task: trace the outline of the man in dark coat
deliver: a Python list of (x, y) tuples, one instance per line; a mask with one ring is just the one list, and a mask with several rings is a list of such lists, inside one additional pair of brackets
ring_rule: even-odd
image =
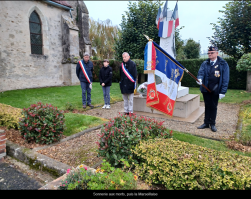
[(216, 47), (210, 46), (208, 50), (208, 55), (209, 59), (208, 59), (202, 63), (198, 72), (197, 79), (199, 80), (198, 84), (200, 85), (204, 84), (211, 92), (210, 94), (204, 87), (200, 86), (200, 89), (203, 95), (205, 106), (205, 111), (204, 124), (203, 124), (197, 128), (200, 129), (209, 128), (209, 124), (210, 125), (212, 132), (216, 132), (217, 130), (215, 126), (216, 121), (215, 123), (217, 112), (218, 100), (223, 98), (224, 97), (228, 87), (229, 79), (229, 67), (226, 61), (220, 57), (218, 55), (218, 48)]
[[(122, 66), (120, 66), (120, 87), (124, 102), (124, 110), (125, 114), (133, 113), (133, 99), (134, 95), (135, 83), (131, 81), (125, 73), (122, 68)], [(125, 51), (122, 55), (123, 59), (123, 64), (125, 68), (135, 81), (136, 81), (137, 76), (137, 72), (136, 65), (130, 58), (129, 54), (126, 52)]]
[(80, 80), (82, 91), (82, 100), (84, 110), (86, 107), (86, 90), (87, 92), (87, 105), (92, 108), (94, 107), (91, 103), (91, 93), (93, 77), (93, 63), (89, 60), (89, 56), (90, 57), (88, 53), (85, 53), (83, 58), (83, 62), (82, 62), (84, 65), (88, 76), (90, 80), (90, 84), (89, 82), (84, 74), (82, 69), (79, 63), (79, 61), (76, 67), (76, 74), (79, 80)]

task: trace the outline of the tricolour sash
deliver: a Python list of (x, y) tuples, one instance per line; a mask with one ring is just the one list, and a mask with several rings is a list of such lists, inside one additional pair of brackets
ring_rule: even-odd
[(81, 61), (79, 61), (79, 63), (84, 75), (85, 75), (86, 78), (89, 83), (92, 84), (92, 82), (91, 82), (89, 77), (87, 73), (83, 62)]
[(123, 71), (130, 81), (134, 83), (134, 89), (136, 89), (136, 82), (133, 77), (124, 66), (122, 62), (122, 69)]

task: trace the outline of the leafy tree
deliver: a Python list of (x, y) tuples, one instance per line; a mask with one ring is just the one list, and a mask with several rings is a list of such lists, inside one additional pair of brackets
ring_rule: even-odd
[(127, 51), (130, 55), (131, 59), (144, 59), (144, 49), (147, 41), (143, 34), (145, 34), (155, 41), (155, 42), (159, 44), (158, 30), (155, 22), (158, 11), (159, 5), (163, 4), (159, 2), (145, 1), (139, 1), (133, 3), (129, 2), (128, 6), (128, 10), (122, 16), (121, 31), (120, 29), (119, 34), (121, 35), (120, 39), (116, 40), (115, 50), (116, 52), (116, 59), (122, 60), (122, 53)]
[(226, 10), (221, 10), (218, 12), (224, 13), (224, 18), (219, 18), (218, 24), (210, 23), (213, 25), (214, 35), (209, 39), (212, 44), (215, 45), (226, 54), (232, 56), (236, 59), (239, 59), (243, 54), (251, 52), (251, 0), (245, 1), (236, 1), (230, 2), (222, 7)]
[(184, 47), (184, 52), (188, 60), (189, 59), (196, 59), (200, 57), (200, 48), (201, 48), (199, 43), (195, 42), (194, 40), (190, 38), (191, 39), (188, 39)]
[(114, 57), (114, 52), (115, 54), (114, 48), (115, 40), (119, 37), (118, 32), (119, 29), (118, 26), (113, 26), (111, 20), (107, 19), (108, 20), (102, 21), (100, 20), (96, 21), (91, 18), (89, 20), (89, 28), (90, 26), (89, 32), (89, 36), (92, 43), (93, 52), (92, 54), (94, 57), (94, 59), (113, 59)]
[(177, 55), (176, 56), (176, 60), (182, 60), (186, 59), (186, 56), (184, 52), (184, 40), (182, 40), (180, 34), (180, 30), (184, 28), (184, 26), (179, 27), (181, 28), (176, 28), (175, 31), (175, 47)]

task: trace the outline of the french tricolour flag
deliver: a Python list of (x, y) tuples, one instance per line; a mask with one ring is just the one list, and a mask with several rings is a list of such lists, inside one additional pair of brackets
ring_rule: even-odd
[(152, 41), (149, 41), (145, 47), (144, 54), (144, 69), (145, 73), (147, 73), (152, 70), (155, 70), (156, 62), (156, 51), (154, 45)]
[(178, 25), (179, 27), (179, 22), (178, 9), (178, 3), (176, 3), (176, 5), (171, 18), (172, 19), (176, 20), (175, 21), (175, 29)]
[(182, 78), (184, 73), (184, 67), (181, 67), (180, 63), (179, 63), (154, 42), (152, 42), (155, 48), (156, 52), (156, 66), (154, 72), (148, 73), (148, 80), (147, 93), (146, 104), (147, 106), (157, 110), (166, 114), (172, 116), (178, 91), (178, 85)]

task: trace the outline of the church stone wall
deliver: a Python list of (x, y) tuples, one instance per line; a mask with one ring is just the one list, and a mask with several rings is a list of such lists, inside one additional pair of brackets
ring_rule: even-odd
[[(66, 72), (62, 63), (63, 56), (62, 47), (62, 37), (61, 18), (62, 14), (69, 16), (69, 11), (48, 5), (47, 3), (36, 1), (0, 1), (0, 79), (0, 91), (12, 90), (19, 89), (40, 87), (65, 85), (64, 80), (64, 73)], [(29, 16), (35, 9), (39, 15), (42, 22), (43, 44), (43, 55), (31, 55), (29, 24)], [(74, 67), (71, 65), (70, 70)]]

